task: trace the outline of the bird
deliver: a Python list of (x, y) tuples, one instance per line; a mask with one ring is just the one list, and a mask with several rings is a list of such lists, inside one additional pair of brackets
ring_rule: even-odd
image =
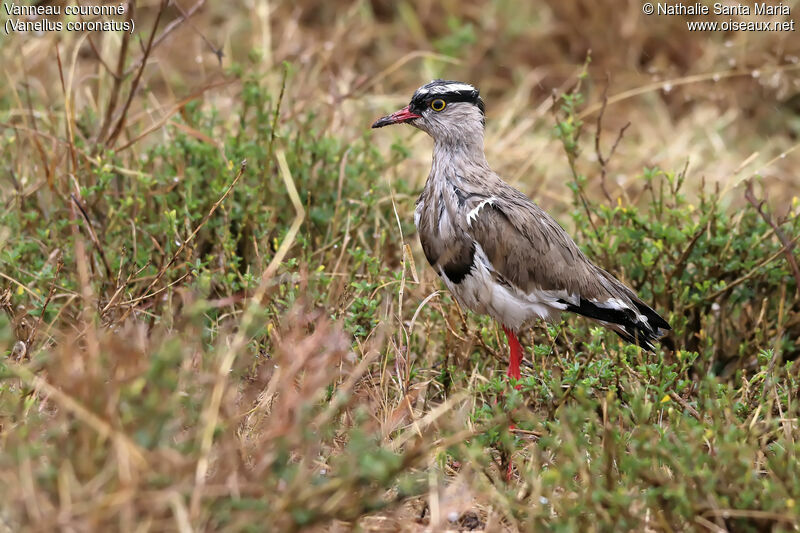
[(424, 255), (460, 306), (481, 314), (487, 314), (500, 324), (506, 335), (510, 353), (507, 377), (520, 380), (523, 351), (517, 335), (539, 319), (555, 323), (564, 311), (582, 315), (614, 331), (625, 341), (650, 351), (656, 350), (654, 344), (671, 328), (668, 322), (637, 296), (635, 292), (604, 269), (592, 263), (558, 222), (523, 193), (504, 181), (490, 168), (484, 152), (485, 106), (478, 89), (471, 84), (452, 80), (435, 79), (416, 90), (407, 106), (374, 122), (372, 128), (405, 123), (425, 132), (434, 140), (431, 170), (415, 206), (414, 219)]

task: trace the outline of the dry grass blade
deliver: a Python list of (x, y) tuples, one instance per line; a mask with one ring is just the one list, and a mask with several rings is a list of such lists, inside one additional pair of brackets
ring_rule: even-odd
[(415, 59), (422, 58), (431, 59), (452, 64), (460, 64), (459, 60), (445, 55), (421, 50), (416, 50), (406, 54), (398, 59), (393, 63), (372, 77), (364, 80), (364, 82), (353, 88), (350, 93), (342, 96), (342, 98), (346, 98), (369, 89), (398, 70), (406, 64)]
[(276, 152), (276, 156), (281, 174), (288, 194), (295, 210), (295, 216), (287, 233), (261, 277), (261, 284), (264, 285), (266, 281), (273, 277), (292, 245), (302, 224), (305, 217), (305, 211), (296, 188), (283, 151), (279, 148)]
[[(226, 351), (222, 354), (218, 368), (217, 379), (204, 415), (205, 423), (200, 442), (201, 452), (201, 457), (197, 464), (195, 479), (196, 484), (192, 494), (190, 512), (192, 518), (197, 516), (208, 469), (213, 436), (228, 373), (238, 352), (246, 341), (245, 332), (254, 318), (255, 307), (251, 306), (245, 314), (238, 332)], [(269, 282), (291, 246), (303, 221), (305, 213), (292, 179), (285, 157), (281, 149), (275, 153), (288, 191), (296, 210), (296, 216), (294, 221), (272, 260), (262, 276), (261, 282), (251, 301), (259, 303), (267, 287)]]
[(1, 277), (14, 284), (21, 290), (27, 293), (32, 297), (38, 300), (42, 300), (42, 296), (36, 293), (29, 288), (24, 284), (2, 272), (0, 272), (0, 277)]
[(458, 393), (445, 401), (427, 414), (421, 419), (413, 421), (413, 427), (407, 430), (397, 437), (392, 440), (392, 448), (399, 451), (408, 441), (416, 436), (421, 437), (422, 431), (427, 429), (432, 424), (467, 399), (467, 395), (463, 393)]

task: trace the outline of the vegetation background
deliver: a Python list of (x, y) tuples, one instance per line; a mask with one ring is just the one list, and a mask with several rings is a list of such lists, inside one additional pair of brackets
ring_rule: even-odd
[[(640, 0), (447, 1), (403, 0), (228, 2), (139, 0), (125, 3), (135, 33), (17, 33), (0, 37), (0, 307), (0, 528), (10, 531), (441, 531), (796, 531), (800, 498), (798, 410), (800, 338), (800, 273), (797, 266), (800, 108), (800, 39), (796, 32), (687, 32), (685, 16), (644, 16)], [(424, 261), (412, 222), (413, 205), (429, 169), (430, 139), (408, 127), (370, 132), (371, 120), (405, 105), (415, 88), (437, 76), (478, 85), (487, 104), (487, 156), (496, 171), (555, 215), (594, 260), (637, 289), (675, 327), (657, 354), (644, 353), (578, 317), (535, 327), (523, 338), (527, 360), (519, 392), (507, 386), (503, 335), (489, 319), (461, 311)]]

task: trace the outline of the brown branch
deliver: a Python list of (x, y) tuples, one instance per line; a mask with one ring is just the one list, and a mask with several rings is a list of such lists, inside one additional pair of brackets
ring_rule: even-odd
[(613, 156), (626, 130), (631, 124), (630, 122), (626, 123), (620, 130), (617, 137), (610, 150), (608, 156), (604, 157), (601, 150), (600, 142), (602, 131), (602, 122), (608, 102), (608, 96), (607, 94), (609, 82), (608, 84), (608, 77), (603, 92), (603, 101), (597, 118), (595, 138), (595, 152), (601, 167), (601, 177), (600, 182), (602, 190), (609, 202), (613, 202), (606, 186), (607, 164)]
[(199, 31), (197, 27), (192, 22), (188, 20), (191, 15), (199, 9), (205, 2), (205, 0), (199, 0), (187, 13), (175, 0), (174, 5), (180, 12), (183, 18), (172, 21), (164, 31), (160, 37), (159, 41), (165, 37), (172, 28), (185, 20), (192, 29), (206, 44), (211, 50), (213, 54), (217, 57), (220, 67), (222, 67), (222, 59), (225, 55), (220, 48), (215, 47), (205, 35)]
[(697, 420), (702, 423), (703, 419), (698, 411), (690, 404), (684, 399), (675, 392), (670, 392), (669, 395), (670, 398), (677, 403), (692, 416)]
[(114, 283), (114, 276), (103, 250), (103, 249), (92, 226), (91, 222), (84, 208), (79, 201), (74, 193), (70, 193), (70, 197), (78, 208), (85, 222), (90, 237), (102, 260), (108, 278), (111, 283)]
[(117, 299), (124, 289), (130, 284), (132, 280), (152, 264), (150, 259), (141, 268), (135, 271), (131, 271), (128, 275), (126, 279), (122, 284), (118, 284), (117, 288), (114, 293), (105, 306), (100, 312), (100, 316), (104, 316), (115, 304)]
[(766, 200), (757, 200), (754, 194), (752, 180), (749, 180), (745, 192), (745, 197), (750, 204), (754, 207), (764, 221), (771, 226), (776, 235), (783, 247), (783, 252), (789, 264), (796, 282), (796, 291), (800, 296), (800, 268), (793, 253), (794, 244), (793, 240), (790, 240), (780, 228), (772, 219), (771, 215), (762, 208)]
[(284, 97), (288, 74), (288, 66), (284, 64), (284, 69), (282, 77), (282, 83), (278, 98), (274, 111), (270, 134), (270, 138), (267, 150), (267, 161), (272, 161), (274, 143), (276, 136), (276, 130), (277, 126), (282, 103)]
[(147, 43), (140, 66), (134, 78), (129, 91), (127, 99), (119, 114), (119, 118), (114, 128), (105, 143), (108, 147), (114, 142), (121, 132), (125, 124), (128, 110), (137, 91), (142, 75), (147, 63), (147, 60), (153, 48), (153, 44), (156, 32), (162, 16), (168, 3), (168, 0), (162, 0)]
[[(117, 61), (117, 65), (116, 72), (112, 74), (114, 81), (107, 106), (104, 119), (97, 137), (98, 142), (105, 138), (113, 119), (113, 114), (117, 106), (123, 80), (126, 76), (124, 72), (125, 61), (128, 51), (130, 36), (130, 32), (123, 32), (122, 41)], [(128, 13), (131, 18), (135, 9), (135, 2), (132, 0), (128, 0)], [(95, 145), (100, 147), (100, 141)], [(90, 36), (90, 44), (94, 46), (91, 41)], [(100, 54), (96, 52), (99, 58)]]
[[(89, 42), (91, 48), (95, 55), (97, 59), (105, 69), (115, 80), (119, 77), (117, 73), (112, 70), (102, 57), (93, 40), (91, 36), (91, 32), (87, 32), (87, 38)], [(125, 34), (126, 36), (130, 35), (127, 31)]]
[[(205, 0), (200, 0), (186, 12), (175, 2), (175, 5), (181, 13), (183, 17), (171, 21), (165, 28), (159, 36), (153, 43), (153, 48), (157, 48), (167, 36), (183, 22), (193, 15), (205, 2)], [(146, 61), (146, 57), (142, 56), (133, 63), (124, 74), (126, 76), (132, 73), (133, 70), (141, 65), (143, 61)], [(221, 60), (222, 54), (221, 50), (217, 49), (201, 34), (201, 36), (211, 49), (214, 54)]]

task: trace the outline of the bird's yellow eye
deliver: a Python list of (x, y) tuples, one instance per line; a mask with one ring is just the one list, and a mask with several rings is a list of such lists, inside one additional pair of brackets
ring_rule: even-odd
[(441, 111), (445, 108), (446, 104), (444, 100), (442, 99), (436, 99), (431, 102), (430, 107), (435, 111)]

